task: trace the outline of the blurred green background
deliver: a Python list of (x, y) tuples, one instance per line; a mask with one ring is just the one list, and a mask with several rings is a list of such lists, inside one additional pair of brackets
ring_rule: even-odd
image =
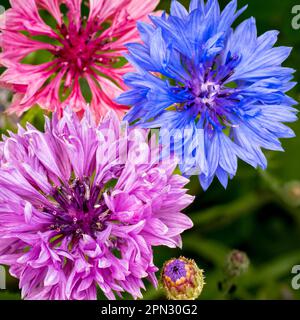
[[(292, 275), (291, 270), (294, 265), (300, 264), (300, 122), (291, 125), (297, 134), (297, 138), (282, 141), (286, 153), (272, 152), (266, 152), (269, 162), (268, 171), (263, 172), (252, 168), (240, 161), (237, 176), (229, 184), (227, 190), (223, 189), (218, 182), (214, 182), (207, 192), (201, 191), (197, 178), (193, 176), (188, 187), (190, 193), (197, 196), (195, 201), (186, 212), (194, 220), (194, 228), (183, 235), (183, 250), (160, 248), (155, 248), (155, 262), (160, 267), (169, 258), (182, 255), (195, 259), (200, 268), (205, 269), (206, 285), (199, 299), (300, 299), (300, 291), (293, 290), (291, 286)], [(291, 13), (293, 6), (298, 4), (296, 0), (239, 0), (239, 7), (248, 3), (248, 10), (238, 19), (237, 23), (251, 16), (256, 18), (259, 34), (272, 29), (280, 30), (278, 45), (293, 46), (294, 50), (285, 65), (300, 70), (300, 30), (294, 30), (291, 25), (293, 14)], [(225, 258), (231, 249), (239, 249), (246, 252), (251, 262), (249, 270), (235, 281), (236, 290), (228, 295), (221, 291), (217, 284), (224, 278), (223, 269)], [(8, 277), (8, 290), (0, 292), (0, 299), (19, 299), (17, 280)], [(32, 121), (38, 128), (42, 128), (41, 111), (36, 109), (27, 113), (22, 117), (21, 122)], [(145, 293), (145, 299), (164, 299), (163, 291), (149, 287)], [(15, 119), (8, 119), (1, 110), (0, 123), (2, 133), (8, 128), (14, 128)], [(158, 8), (168, 10), (171, 0), (162, 0)], [(298, 86), (289, 94), (300, 101), (300, 90)], [(8, 8), (8, 1), (1, 0), (1, 4)], [(220, 5), (224, 7), (229, 1), (220, 1)], [(295, 75), (298, 83), (300, 75), (299, 70)], [(187, 5), (189, 1), (184, 0), (183, 3)]]

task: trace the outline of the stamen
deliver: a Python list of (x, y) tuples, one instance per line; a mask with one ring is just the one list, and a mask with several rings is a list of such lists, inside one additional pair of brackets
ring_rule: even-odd
[(226, 81), (234, 74), (234, 70), (233, 70), (229, 72), (229, 74), (224, 77), (220, 82), (222, 84)]
[(105, 221), (109, 219), (110, 213), (102, 197), (102, 189), (98, 186), (90, 187), (91, 183), (88, 178), (80, 179), (76, 178), (71, 181), (69, 186), (64, 186), (56, 187), (50, 197), (57, 203), (53, 205), (56, 209), (48, 207), (41, 207), (41, 211), (53, 216), (53, 222), (48, 229), (55, 231), (59, 234), (66, 236), (72, 236), (77, 238), (83, 234), (86, 233), (93, 237), (96, 236), (96, 232), (102, 231), (106, 226)]
[(227, 69), (231, 69), (231, 71), (228, 70), (228, 74), (218, 81), (216, 80), (216, 72), (214, 71), (214, 75), (211, 74), (212, 70), (216, 67), (218, 55), (217, 55), (210, 66), (206, 66), (205, 72), (204, 67), (199, 69), (204, 70), (204, 76), (198, 78), (195, 76), (189, 83), (184, 86), (176, 84), (173, 88), (175, 94), (183, 90), (185, 90), (193, 96), (193, 99), (182, 103), (175, 103), (172, 107), (176, 109), (179, 112), (193, 108), (197, 108), (196, 111), (201, 115), (205, 112), (203, 120), (207, 126), (211, 126), (211, 131), (216, 127), (233, 127), (237, 126), (229, 122), (226, 115), (226, 111), (220, 104), (220, 100), (225, 98), (229, 100), (238, 102), (239, 100), (233, 98), (236, 89), (223, 86), (223, 83), (227, 81), (234, 73), (233, 64), (238, 58), (238, 56), (233, 56), (228, 59)]

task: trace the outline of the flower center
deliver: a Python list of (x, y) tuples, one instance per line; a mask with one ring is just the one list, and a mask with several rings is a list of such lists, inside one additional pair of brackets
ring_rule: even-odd
[(213, 82), (197, 83), (197, 81), (194, 81), (194, 82), (191, 86), (190, 90), (194, 96), (194, 103), (200, 105), (205, 105), (209, 107), (213, 106), (214, 103), (216, 98), (217, 98), (221, 91), (221, 87), (220, 85)]
[(186, 273), (185, 262), (181, 260), (177, 259), (174, 260), (169, 262), (166, 267), (165, 270), (165, 276), (169, 277), (173, 283), (174, 282), (175, 282), (183, 277), (185, 278), (186, 277)]
[(218, 55), (212, 61), (198, 67), (187, 65), (190, 75), (190, 80), (183, 84), (175, 86), (174, 94), (180, 94), (180, 91), (184, 90), (184, 95), (187, 101), (176, 104), (176, 110), (178, 111), (191, 110), (196, 117), (200, 114), (200, 118), (207, 124), (213, 127), (221, 127), (234, 126), (228, 118), (231, 113), (231, 108), (233, 108), (239, 100), (237, 99), (238, 92), (234, 87), (234, 83), (230, 84), (227, 83), (229, 78), (234, 74), (234, 69), (239, 59), (237, 56), (228, 56), (226, 63), (218, 67), (220, 63)]
[(110, 213), (102, 196), (104, 189), (97, 186), (92, 187), (88, 178), (81, 180), (76, 178), (70, 185), (57, 187), (54, 190), (52, 195), (53, 201), (53, 206), (45, 208), (43, 208), (43, 212), (50, 214), (53, 218), (53, 222), (50, 226), (50, 230), (55, 230), (58, 235), (71, 236), (77, 238), (84, 234), (88, 234), (93, 237), (96, 237), (96, 233), (105, 229), (107, 220), (109, 219)]
[(95, 37), (95, 32), (92, 27), (87, 28), (82, 27), (78, 30), (70, 30), (63, 24), (60, 28), (60, 32), (63, 38), (60, 40), (62, 45), (63, 46), (57, 46), (54, 53), (56, 57), (60, 60), (61, 65), (67, 67), (76, 74), (76, 73), (81, 74), (93, 65), (97, 60), (101, 61), (100, 55), (96, 52), (100, 50), (102, 44), (100, 40)]

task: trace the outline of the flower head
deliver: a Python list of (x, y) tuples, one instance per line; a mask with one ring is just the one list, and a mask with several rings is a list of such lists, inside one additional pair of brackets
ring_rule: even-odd
[(293, 137), (294, 132), (281, 123), (296, 121), (295, 109), (290, 106), (297, 103), (285, 93), (296, 84), (291, 82), (293, 70), (280, 65), (289, 56), (291, 49), (286, 47), (273, 47), (277, 39), (278, 31), (270, 31), (258, 37), (254, 18), (247, 19), (234, 30), (230, 26), (245, 9), (237, 10), (236, 0), (232, 1), (221, 12), (217, 0), (191, 0), (189, 12), (178, 1), (173, 0), (170, 15), (164, 14), (160, 17), (152, 17), (152, 25), (139, 22), (138, 27), (143, 43), (128, 43), (129, 54), (128, 58), (137, 69), (136, 73), (130, 73), (125, 76), (125, 83), (132, 89), (118, 97), (117, 102), (132, 106), (125, 119), (142, 127), (161, 128), (161, 136), (171, 133), (174, 137), (178, 137), (178, 131), (190, 130), (188, 135), (181, 134), (184, 139), (179, 138), (174, 147), (175, 152), (182, 151), (182, 139), (185, 150), (181, 168), (183, 173), (197, 172), (203, 189), (208, 188), (216, 175), (225, 188), (229, 179), (236, 174), (238, 157), (255, 167), (267, 168), (267, 161), (260, 148), (275, 150), (283, 150), (278, 138)]
[(225, 275), (228, 279), (238, 277), (247, 271), (249, 267), (250, 262), (248, 257), (246, 253), (242, 251), (236, 250), (232, 250), (228, 255), (226, 258), (225, 269)]
[[(86, 1), (78, 0), (10, 0), (11, 7), (5, 14), (5, 22), (1, 26), (1, 46), (2, 50), (0, 61), (6, 70), (0, 79), (0, 84), (8, 86), (16, 93), (10, 111), (20, 114), (28, 109), (33, 105), (38, 104), (44, 109), (61, 113), (66, 106), (71, 105), (75, 111), (83, 113), (84, 106), (88, 102), (97, 118), (103, 116), (109, 109), (113, 109), (122, 116), (126, 108), (112, 101), (125, 87), (121, 76), (131, 68), (120, 57), (125, 50), (124, 43), (137, 40), (136, 19), (144, 20), (147, 16), (156, 6), (158, 1), (148, 0), (117, 0), (113, 1), (103, 0), (90, 0)], [(37, 53), (37, 61), (33, 63), (31, 58), (33, 53)], [(40, 60), (44, 55), (45, 61)]]
[(194, 260), (191, 260), (184, 257), (174, 258), (166, 262), (163, 267), (162, 275), (161, 275), (163, 286), (166, 291), (168, 298), (174, 300), (193, 300), (197, 299), (203, 290), (204, 282), (203, 270), (200, 270)]
[(283, 196), (284, 198), (291, 206), (298, 207), (300, 206), (300, 182), (296, 180), (292, 181), (290, 181), (286, 183), (285, 184), (283, 187)]
[[(4, 138), (0, 145), (0, 264), (10, 265), (10, 274), (19, 279), (23, 297), (29, 299), (95, 299), (98, 286), (109, 299), (114, 299), (116, 293), (129, 292), (134, 298), (141, 297), (140, 289), (144, 288), (143, 279), (149, 279), (155, 286), (157, 282), (155, 275), (157, 269), (153, 262), (152, 246), (164, 245), (172, 248), (181, 245), (181, 233), (192, 226), (191, 220), (180, 212), (194, 200), (183, 187), (188, 180), (178, 175), (172, 174), (176, 166), (176, 159), (165, 161), (155, 161), (158, 150), (148, 139), (145, 129), (135, 132), (121, 129), (117, 117), (111, 112), (97, 127), (88, 111), (80, 121), (74, 113), (67, 109), (61, 119), (54, 113), (52, 120), (46, 119), (44, 134), (28, 124), (25, 130), (20, 126), (18, 133)], [(153, 154), (152, 160), (136, 162), (136, 155), (140, 153), (141, 147), (145, 155)]]

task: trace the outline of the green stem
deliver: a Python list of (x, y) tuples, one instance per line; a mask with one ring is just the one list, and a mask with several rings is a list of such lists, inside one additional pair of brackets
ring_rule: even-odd
[(200, 227), (205, 226), (205, 229), (211, 229), (225, 225), (242, 216), (250, 213), (258, 209), (269, 201), (270, 197), (266, 195), (261, 196), (256, 193), (250, 193), (232, 202), (225, 204), (220, 205), (207, 209), (198, 212), (191, 215), (191, 218), (195, 226)]
[(275, 201), (284, 209), (291, 214), (291, 216), (295, 219), (296, 223), (300, 226), (300, 217), (299, 210), (295, 209), (289, 202), (289, 201), (286, 196), (281, 183), (280, 183), (278, 179), (277, 179), (268, 172), (262, 170), (258, 170), (258, 172), (261, 178), (265, 183), (268, 187), (271, 192), (276, 196)]
[(299, 249), (295, 251), (287, 254), (265, 264), (259, 267), (254, 268), (250, 268), (246, 275), (241, 278), (240, 283), (242, 287), (250, 288), (262, 286), (268, 282), (273, 282), (282, 277), (285, 277), (290, 275), (293, 266), (299, 264), (300, 258), (300, 254)]
[(222, 245), (218, 242), (197, 237), (194, 236), (196, 235), (186, 235), (188, 236), (184, 236), (183, 243), (185, 251), (186, 250), (192, 251), (201, 257), (205, 258), (205, 260), (209, 261), (218, 266), (223, 266), (224, 264), (225, 258), (228, 253), (231, 250), (225, 246)]

